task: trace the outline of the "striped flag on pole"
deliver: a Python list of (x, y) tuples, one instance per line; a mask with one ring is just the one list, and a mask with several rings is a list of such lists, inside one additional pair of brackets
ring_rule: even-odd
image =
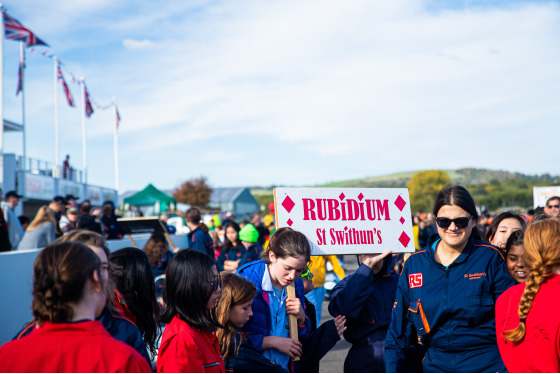
[(21, 41), (25, 42), (27, 47), (35, 45), (42, 45), (47, 46), (49, 45), (35, 35), (35, 34), (25, 27), (15, 19), (10, 16), (2, 9), (2, 13), (4, 14), (4, 18), (5, 38), (10, 40)]
[(120, 124), (121, 118), (117, 107), (115, 105), (116, 115), (116, 127), (118, 128)]
[(94, 111), (89, 97), (89, 93), (86, 86), (85, 87), (85, 82), (82, 84), (84, 84), (85, 102), (85, 113), (88, 118), (92, 115)]
[(69, 89), (66, 82), (65, 81), (62, 72), (60, 68), (60, 64), (58, 64), (58, 80), (61, 84), (65, 93), (67, 100), (67, 102), (70, 107), (75, 107), (75, 104), (73, 98)]
[(18, 70), (18, 81), (16, 91), (16, 96), (22, 91), (23, 87), (23, 75), (25, 67), (25, 55), (22, 46), (20, 53), (20, 60)]

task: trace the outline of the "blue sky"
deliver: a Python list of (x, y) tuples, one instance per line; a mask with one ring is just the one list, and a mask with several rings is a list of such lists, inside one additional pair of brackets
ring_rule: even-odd
[[(120, 161), (120, 192), (142, 189), (149, 182), (163, 189), (178, 186), (182, 181), (204, 175), (213, 187), (253, 185), (309, 185), (414, 170), (479, 167), (535, 174), (560, 174), (558, 158), (560, 67), (560, 3), (555, 1), (422, 1), (418, 0), (356, 1), (138, 1), (10, 0), (3, 3), (9, 14), (34, 31), (76, 77), (84, 76), (93, 100), (104, 106), (115, 96), (122, 119), (119, 135)], [(27, 143), (29, 157), (54, 162), (53, 62), (40, 54), (38, 50), (28, 54), (26, 71)], [(97, 110), (87, 122), (89, 183), (103, 186), (114, 186), (112, 111)], [(67, 107), (58, 86), (62, 156), (69, 152), (73, 166), (82, 168), (81, 110)], [(15, 97), (19, 43), (4, 41), (5, 117), (19, 123), (21, 117), (20, 99)], [(21, 154), (21, 134), (5, 135), (5, 150)], [(79, 87), (69, 82), (75, 100), (80, 99)]]

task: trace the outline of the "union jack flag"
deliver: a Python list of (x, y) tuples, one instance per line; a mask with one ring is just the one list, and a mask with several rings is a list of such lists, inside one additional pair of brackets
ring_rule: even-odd
[(75, 104), (73, 98), (61, 71), (60, 66), (60, 62), (57, 69), (58, 71), (57, 76), (58, 74), (58, 80), (61, 84), (65, 93), (67, 100), (68, 105), (71, 107), (75, 107)]
[(121, 118), (117, 107), (115, 105), (116, 117), (116, 127), (118, 128), (120, 124)]
[(94, 111), (90, 100), (88, 91), (86, 85), (85, 87), (85, 82), (84, 82), (85, 102), (85, 113), (88, 118), (92, 115)]
[(23, 49), (22, 50), (20, 54), (20, 61), (18, 69), (18, 82), (16, 90), (16, 96), (22, 91), (23, 87), (23, 74), (25, 67), (25, 55)]
[(39, 38), (32, 32), (16, 20), (10, 16), (3, 10), (2, 11), (4, 18), (5, 38), (10, 40), (21, 41), (25, 42), (27, 47), (35, 45), (42, 45), (47, 46), (49, 45)]

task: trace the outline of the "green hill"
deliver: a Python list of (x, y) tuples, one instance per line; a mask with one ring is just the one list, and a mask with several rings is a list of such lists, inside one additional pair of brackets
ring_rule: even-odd
[[(483, 208), (493, 211), (497, 211), (505, 209), (514, 209), (521, 211), (532, 207), (533, 186), (545, 186), (560, 185), (560, 176), (551, 176), (550, 174), (530, 175), (499, 170), (468, 168), (453, 170), (446, 170), (453, 183), (458, 183), (465, 186), (471, 193), (476, 202)], [(416, 171), (412, 171), (379, 176), (328, 183), (309, 187), (331, 187), (400, 188), (404, 187)], [(267, 187), (250, 187), (251, 191), (260, 204), (266, 206), (273, 200), (273, 186)]]
[[(454, 183), (459, 183), (463, 185), (470, 185), (487, 184), (493, 181), (518, 180), (540, 184), (545, 183), (556, 184), (560, 184), (560, 176), (550, 176), (549, 174), (539, 175), (528, 175), (498, 170), (481, 169), (471, 168), (465, 168), (454, 170), (444, 170), (449, 176)], [(388, 188), (405, 187), (407, 182), (417, 171), (411, 171), (380, 176), (335, 182), (313, 186), (316, 187), (359, 187), (382, 188)]]

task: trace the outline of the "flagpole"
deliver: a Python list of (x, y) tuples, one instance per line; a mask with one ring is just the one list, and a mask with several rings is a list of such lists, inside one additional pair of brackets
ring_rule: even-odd
[(60, 176), (58, 171), (61, 166), (60, 160), (59, 137), (59, 116), (58, 93), (58, 60), (57, 56), (53, 56), (54, 68), (54, 100), (55, 112), (54, 110), (55, 116), (55, 162), (57, 173), (56, 178)]
[(83, 155), (83, 166), (84, 184), (88, 185), (87, 184), (88, 179), (87, 176), (87, 144), (86, 137), (87, 139), (86, 128), (86, 123), (85, 92), (85, 85), (84, 78), (80, 76), (80, 82), (82, 90), (82, 133)]
[(4, 112), (3, 77), (3, 61), (3, 48), (5, 31), (4, 28), (4, 13), (2, 12), (3, 8), (2, 4), (0, 2), (0, 122), (1, 120), (0, 129), (0, 157), (2, 157), (0, 164), (0, 186), (4, 187), (4, 177), (3, 179), (4, 171), (3, 155), (4, 127)]
[(23, 138), (23, 155), (24, 171), (27, 164), (26, 141), (26, 128), (25, 105), (25, 88), (24, 90), (25, 82), (25, 49), (23, 41), (20, 41), (20, 55), (23, 63), (21, 67), (21, 83), (22, 105), (22, 116)]
[(114, 160), (115, 166), (114, 164), (115, 178), (115, 189), (118, 193), (119, 187), (119, 169), (118, 146), (118, 130), (117, 132), (118, 121), (117, 112), (116, 99), (117, 98), (113, 97), (113, 101), (114, 123)]

